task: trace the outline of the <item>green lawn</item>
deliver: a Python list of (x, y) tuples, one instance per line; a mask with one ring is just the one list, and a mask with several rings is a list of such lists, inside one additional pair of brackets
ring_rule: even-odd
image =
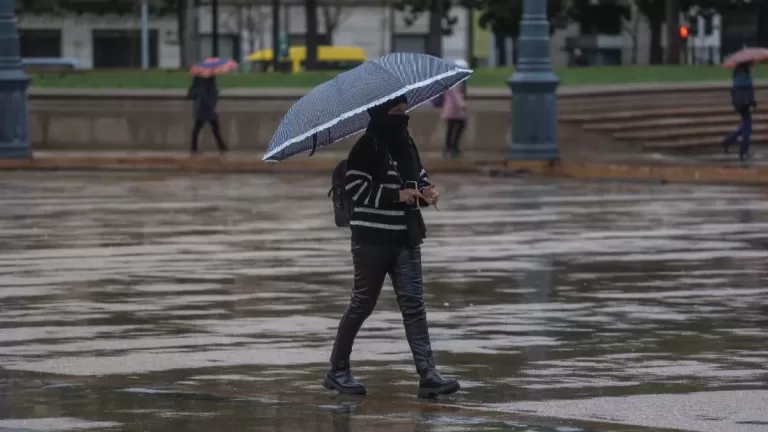
[[(728, 81), (731, 72), (720, 67), (668, 66), (577, 68), (560, 68), (555, 71), (565, 86), (605, 85), (631, 83), (666, 83), (706, 81)], [(54, 88), (187, 88), (191, 79), (185, 71), (137, 71), (87, 71), (64, 74), (54, 73), (34, 73), (32, 86)], [(312, 87), (335, 76), (335, 72), (309, 72), (300, 74), (250, 73), (233, 74), (220, 77), (219, 82), (220, 87), (239, 88), (305, 88)], [(470, 80), (470, 85), (481, 87), (504, 87), (513, 70), (509, 69), (478, 69)], [(755, 78), (768, 78), (768, 68), (756, 68)]]

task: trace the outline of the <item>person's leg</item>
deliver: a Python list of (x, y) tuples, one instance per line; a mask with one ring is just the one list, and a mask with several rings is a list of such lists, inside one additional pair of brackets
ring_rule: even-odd
[(353, 245), (352, 251), (354, 270), (354, 284), (350, 302), (339, 324), (336, 338), (330, 360), (331, 364), (331, 369), (326, 375), (324, 386), (329, 389), (336, 390), (341, 393), (358, 394), (365, 394), (365, 387), (353, 378), (350, 368), (350, 357), (355, 338), (364, 321), (373, 311), (381, 291), (384, 280), (390, 266), (393, 252), (391, 248), (363, 245)]
[(423, 295), (423, 288), (421, 254), (420, 248), (411, 249), (403, 248), (398, 254), (390, 274), (396, 294), (398, 304), (402, 313), (406, 336), (411, 349), (416, 369), (421, 378), (418, 395), (423, 398), (435, 397), (439, 395), (456, 392), (460, 387), (457, 381), (444, 379), (436, 370), (430, 340)]
[(228, 149), (222, 138), (220, 131), (220, 124), (217, 116), (210, 121), (210, 125), (211, 125), (214, 137), (217, 143), (218, 148), (220, 152), (226, 152)]
[(199, 149), (198, 145), (198, 141), (200, 132), (203, 128), (204, 122), (196, 119), (194, 123), (192, 134), (191, 147), (191, 153), (198, 153)]
[(466, 120), (457, 120), (456, 132), (455, 133), (453, 146), (454, 150), (457, 155), (461, 154), (460, 144), (463, 133), (465, 129), (466, 124)]
[(452, 155), (454, 151), (453, 148), (453, 144), (454, 140), (453, 139), (455, 124), (455, 120), (447, 119), (446, 122), (446, 131), (445, 148), (444, 152), (446, 156)]
[(736, 112), (740, 115), (741, 121), (736, 129), (727, 135), (723, 140), (722, 145), (724, 149), (725, 153), (728, 153), (731, 145), (738, 141), (739, 137), (743, 136), (743, 120), (742, 109), (736, 108)]
[(746, 159), (749, 155), (750, 146), (751, 142), (752, 126), (752, 114), (751, 109), (752, 108), (748, 107), (743, 109), (741, 113), (742, 121), (741, 129), (742, 131), (742, 139), (740, 149), (740, 157), (742, 160)]

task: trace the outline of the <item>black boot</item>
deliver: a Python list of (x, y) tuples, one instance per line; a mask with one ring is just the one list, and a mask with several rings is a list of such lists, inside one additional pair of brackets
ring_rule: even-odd
[(725, 154), (731, 153), (730, 152), (730, 148), (733, 143), (734, 142), (726, 139), (724, 139), (721, 143), (721, 145)]
[(460, 388), (458, 381), (446, 379), (439, 374), (435, 369), (430, 369), (421, 373), (421, 379), (419, 384), (418, 397), (423, 399), (430, 398), (435, 398), (441, 395), (451, 394), (457, 392)]
[(334, 390), (341, 394), (358, 395), (365, 395), (367, 392), (363, 384), (357, 381), (352, 374), (350, 369), (347, 365), (347, 367), (340, 369), (333, 368), (327, 372), (323, 384), (326, 389)]

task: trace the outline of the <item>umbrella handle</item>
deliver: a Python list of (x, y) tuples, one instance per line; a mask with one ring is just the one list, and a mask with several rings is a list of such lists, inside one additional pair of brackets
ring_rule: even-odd
[(312, 135), (313, 140), (313, 144), (312, 149), (308, 157), (310, 157), (314, 155), (317, 149), (317, 135), (316, 133)]

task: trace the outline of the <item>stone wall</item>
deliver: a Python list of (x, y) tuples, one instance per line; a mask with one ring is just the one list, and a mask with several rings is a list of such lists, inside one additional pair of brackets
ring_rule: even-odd
[[(193, 121), (191, 102), (184, 99), (184, 90), (39, 89), (34, 88), (30, 90), (30, 139), (34, 150), (173, 151), (188, 151)], [(561, 153), (614, 144), (608, 134), (601, 138), (568, 121), (568, 117), (588, 113), (602, 115), (620, 110), (679, 107), (683, 106), (716, 107), (730, 106), (729, 83), (708, 84), (643, 85), (585, 88), (564, 88), (558, 92), (559, 138)], [(292, 104), (304, 94), (304, 90), (280, 89), (229, 89), (222, 92), (220, 115), (223, 134), (233, 150), (263, 153), (282, 117)], [(471, 113), (462, 143), (463, 149), (470, 152), (506, 153), (510, 140), (510, 95), (506, 89), (471, 88), (468, 103)], [(439, 110), (427, 104), (412, 112), (411, 133), (422, 151), (442, 151), (445, 133)], [(207, 127), (201, 135), (202, 150), (215, 149), (210, 131)], [(768, 97), (768, 84), (761, 82), (757, 85), (760, 101)], [(352, 144), (350, 139), (334, 147), (341, 150)]]
[[(79, 94), (55, 94), (38, 91), (30, 95), (30, 139), (34, 150), (177, 151), (188, 151), (193, 121), (192, 102), (183, 99), (181, 95), (168, 92), (115, 93), (110, 96), (103, 92), (97, 96), (86, 91)], [(219, 108), (222, 132), (231, 150), (263, 152), (284, 114), (298, 97), (290, 94), (281, 97), (253, 94), (248, 97), (223, 95)], [(472, 114), (463, 140), (465, 151), (504, 151), (510, 138), (508, 99), (475, 99), (469, 103)], [(439, 109), (424, 105), (412, 114), (411, 132), (421, 149), (441, 151), (443, 145), (445, 132)], [(210, 129), (206, 127), (201, 134), (202, 149), (215, 149)], [(351, 145), (349, 139), (338, 148)]]

